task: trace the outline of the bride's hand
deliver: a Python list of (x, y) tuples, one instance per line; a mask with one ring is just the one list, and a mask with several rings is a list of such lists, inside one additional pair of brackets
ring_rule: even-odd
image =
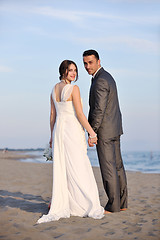
[(92, 141), (89, 141), (93, 144), (97, 144), (97, 139), (98, 141), (97, 137), (96, 135), (96, 137), (89, 139)]
[(94, 145), (95, 144), (91, 143), (91, 139), (89, 137), (88, 139), (88, 143), (89, 147), (93, 147)]
[(89, 147), (93, 147), (95, 143), (96, 145), (97, 143), (97, 137), (91, 139), (89, 136), (88, 141), (88, 143)]
[(90, 144), (97, 144), (97, 135), (93, 130), (93, 133), (89, 135), (89, 136), (90, 142), (89, 140)]

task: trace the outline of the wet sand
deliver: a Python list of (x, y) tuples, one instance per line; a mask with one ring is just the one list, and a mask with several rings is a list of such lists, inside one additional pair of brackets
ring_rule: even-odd
[[(36, 222), (42, 214), (46, 214), (51, 195), (52, 187), (52, 164), (40, 163), (30, 163), (17, 161), (18, 159), (30, 157), (17, 152), (8, 152), (4, 153), (0, 151), (0, 239), (7, 240), (48, 240), (52, 239), (65, 240), (103, 240), (120, 239), (127, 240), (131, 239), (150, 240), (156, 240), (160, 239), (160, 223), (159, 219), (160, 215), (160, 174), (146, 174), (138, 172), (127, 172), (129, 203), (129, 207), (127, 211), (116, 213), (107, 214), (102, 220), (96, 220), (89, 218), (72, 217), (68, 219), (61, 219), (58, 221), (36, 225)], [(93, 167), (94, 172), (98, 186), (100, 197), (101, 205), (104, 206), (107, 200), (103, 187), (99, 167)]]

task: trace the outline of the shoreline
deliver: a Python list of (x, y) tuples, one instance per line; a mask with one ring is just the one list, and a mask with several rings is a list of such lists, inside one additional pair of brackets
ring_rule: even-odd
[[(127, 211), (118, 213), (108, 214), (101, 220), (96, 220), (89, 218), (72, 217), (68, 219), (61, 219), (58, 221), (36, 225), (36, 222), (42, 214), (46, 214), (52, 192), (52, 168), (50, 164), (42, 163), (25, 163), (18, 160), (23, 157), (26, 158), (29, 156), (19, 154), (18, 152), (7, 154), (0, 153), (0, 223), (1, 227), (0, 232), (0, 239), (7, 240), (32, 240), (43, 239), (47, 240), (51, 239), (66, 240), (97, 240), (114, 239), (118, 240), (141, 239), (139, 240), (153, 239), (158, 240), (160, 233), (159, 229), (160, 225), (159, 221), (160, 211), (159, 207), (160, 193), (159, 188), (160, 174), (154, 173), (146, 173), (126, 171), (128, 184), (129, 206)], [(99, 167), (93, 167), (94, 173), (98, 187), (101, 205), (104, 207), (107, 201), (107, 197), (104, 191)]]
[[(43, 157), (43, 151), (42, 149), (38, 150), (34, 149), (28, 150), (22, 149), (24, 150), (7, 150), (5, 153), (4, 150), (0, 149), (0, 160), (1, 158), (8, 159), (17, 160), (26, 163), (34, 163), (38, 164), (39, 163), (46, 164), (51, 163), (52, 165), (52, 161), (46, 161), (44, 156), (44, 159)], [(145, 169), (141, 170), (135, 169), (130, 169), (126, 167), (128, 166), (125, 162), (123, 158), (125, 169), (128, 172), (138, 173), (151, 174), (160, 174), (160, 169), (158, 165), (158, 171), (153, 170), (155, 171), (150, 170), (150, 171)], [(95, 165), (92, 161), (92, 156), (91, 156), (88, 154), (92, 167), (100, 167), (98, 162)], [(42, 151), (42, 155), (36, 155), (36, 152), (39, 152)], [(96, 160), (98, 161), (98, 159)]]

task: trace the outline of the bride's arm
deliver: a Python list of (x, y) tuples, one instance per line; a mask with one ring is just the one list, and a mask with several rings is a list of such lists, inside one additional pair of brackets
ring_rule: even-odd
[[(73, 103), (76, 113), (78, 119), (82, 125), (87, 131), (91, 137), (92, 137), (96, 136), (96, 134), (92, 128), (87, 120), (87, 119), (84, 114), (83, 112), (81, 100), (79, 87), (76, 84), (73, 89), (72, 94)], [(94, 138), (96, 141), (96, 137)]]
[(49, 142), (50, 146), (51, 148), (52, 146), (52, 134), (55, 122), (56, 118), (56, 111), (54, 103), (52, 97), (52, 96), (51, 94), (50, 101), (51, 106), (50, 115), (50, 125), (51, 137)]

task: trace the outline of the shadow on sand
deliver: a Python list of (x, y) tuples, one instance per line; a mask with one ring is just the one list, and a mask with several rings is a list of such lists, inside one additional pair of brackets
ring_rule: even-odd
[(20, 192), (10, 192), (6, 190), (0, 190), (0, 208), (7, 207), (18, 208), (25, 211), (29, 212), (46, 214), (48, 211), (49, 198), (47, 201), (45, 200), (40, 196), (35, 196), (31, 194), (24, 194)]

